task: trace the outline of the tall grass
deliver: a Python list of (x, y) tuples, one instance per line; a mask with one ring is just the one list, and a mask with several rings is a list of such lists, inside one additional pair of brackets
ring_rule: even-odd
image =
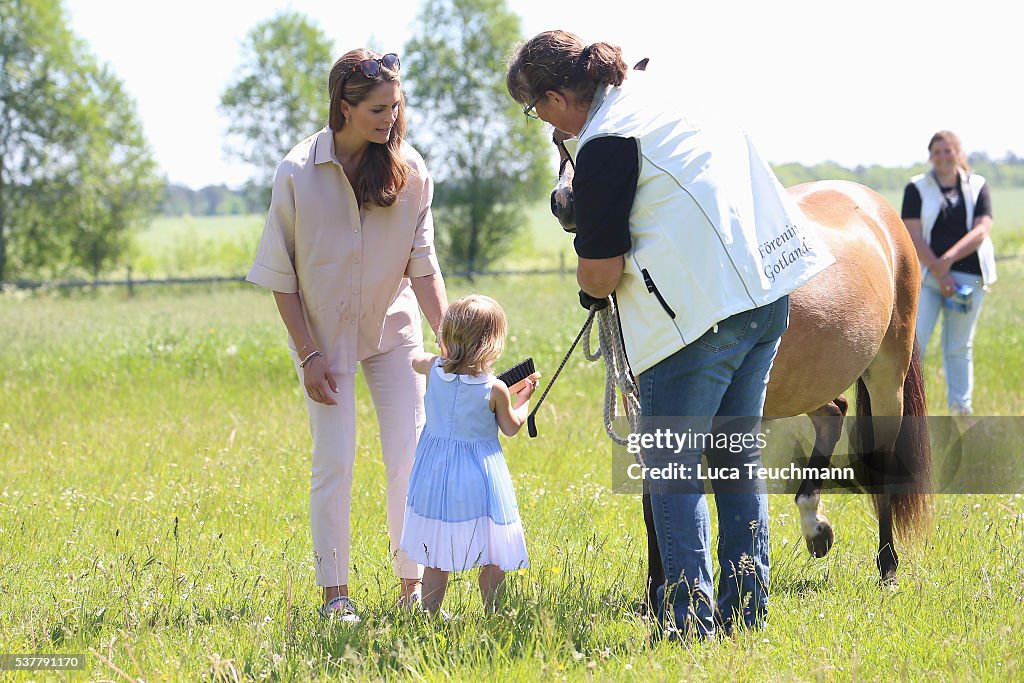
[[(1024, 671), (1024, 499), (1019, 496), (943, 496), (937, 502), (937, 526), (929, 538), (900, 544), (900, 587), (878, 588), (874, 561), (877, 528), (864, 497), (826, 496), (838, 541), (827, 558), (814, 561), (805, 550), (790, 497), (772, 495), (772, 597), (768, 629), (695, 646), (650, 641), (651, 625), (632, 610), (643, 589), (645, 541), (639, 499), (610, 492), (610, 445), (599, 427), (603, 370), (575, 355), (537, 418), (541, 435), (504, 440), (527, 534), (531, 568), (510, 576), (508, 596), (497, 615), (484, 615), (471, 572), (458, 575), (450, 592), (451, 623), (432, 622), (396, 610), (397, 585), (388, 565), (380, 443), (367, 389), (358, 381), (358, 426), (351, 587), (366, 616), (358, 627), (320, 621), (308, 523), (309, 441), (303, 404), (270, 295), (244, 285), (147, 291), (131, 299), (116, 291), (67, 297), (0, 297), (0, 458), (0, 652), (90, 653), (84, 678), (191, 680), (366, 678), (465, 679), (812, 679), (1019, 679)], [(510, 364), (529, 354), (548, 378), (583, 321), (571, 276), (450, 281), (451, 297), (473, 289), (498, 297), (509, 314), (511, 329), (505, 360)], [(980, 413), (1024, 415), (1019, 262), (1006, 262), (998, 292), (987, 302), (976, 350)], [(935, 353), (928, 360), (930, 402), (941, 409), (941, 375)]]

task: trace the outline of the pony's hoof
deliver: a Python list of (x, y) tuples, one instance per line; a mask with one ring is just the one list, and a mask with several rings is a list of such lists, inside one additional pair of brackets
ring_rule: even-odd
[(815, 525), (815, 534), (805, 537), (805, 541), (809, 552), (814, 558), (822, 558), (828, 553), (834, 542), (834, 533), (832, 527), (828, 522), (824, 520)]
[(879, 571), (879, 583), (880, 587), (896, 588), (898, 584), (897, 579), (897, 570), (899, 562), (898, 557), (890, 545), (882, 549), (876, 559), (876, 565)]
[(896, 564), (880, 563), (878, 565), (880, 578), (879, 579), (879, 584), (880, 588), (898, 588), (897, 569)]

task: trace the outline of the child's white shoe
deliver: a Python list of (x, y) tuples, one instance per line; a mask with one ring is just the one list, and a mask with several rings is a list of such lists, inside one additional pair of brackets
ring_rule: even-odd
[(399, 596), (397, 604), (398, 608), (401, 609), (414, 612), (422, 610), (421, 599), (421, 593), (418, 590), (407, 597), (402, 595)]
[(351, 624), (359, 623), (361, 619), (358, 614), (355, 604), (348, 596), (337, 596), (321, 606), (319, 611), (321, 616), (325, 619), (332, 619)]

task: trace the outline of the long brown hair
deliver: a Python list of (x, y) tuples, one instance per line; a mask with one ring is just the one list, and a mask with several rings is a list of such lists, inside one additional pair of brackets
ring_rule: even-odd
[(502, 307), (491, 297), (472, 293), (461, 298), (449, 306), (442, 321), (439, 339), (445, 358), (441, 364), (443, 371), (453, 374), (482, 374), (488, 371), (501, 356), (507, 332), (507, 322)]
[(507, 67), (506, 84), (512, 98), (524, 105), (532, 104), (549, 90), (572, 91), (581, 104), (589, 105), (599, 84), (622, 85), (629, 70), (618, 46), (602, 42), (586, 45), (578, 36), (560, 29), (541, 33), (519, 45), (510, 56)]
[(956, 165), (966, 173), (970, 173), (970, 168), (960, 140), (956, 134), (949, 130), (940, 130), (933, 135), (929, 142), (928, 147), (929, 154), (931, 154), (932, 148), (937, 142), (942, 141), (946, 142), (950, 146), (956, 160)]
[[(402, 157), (401, 148), (406, 129), (405, 114), (405, 99), (402, 95), (397, 116), (386, 144), (370, 143), (359, 166), (354, 191), (360, 206), (375, 205), (383, 207), (392, 206), (405, 187), (411, 170)], [(375, 87), (383, 83), (400, 83), (398, 74), (381, 66), (379, 73), (374, 79), (364, 76), (358, 65), (362, 60), (381, 58), (379, 54), (360, 48), (347, 53), (337, 60), (330, 71), (328, 82), (330, 101), (329, 126), (335, 132), (342, 130), (347, 122), (341, 111), (341, 101), (356, 106), (367, 98)]]

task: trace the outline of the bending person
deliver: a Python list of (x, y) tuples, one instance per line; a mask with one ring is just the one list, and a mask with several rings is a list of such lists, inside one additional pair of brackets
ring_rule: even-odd
[(768, 608), (769, 534), (766, 483), (746, 476), (747, 464), (760, 466), (761, 453), (754, 441), (763, 409), (769, 372), (788, 320), (788, 294), (833, 261), (802, 232), (804, 218), (745, 135), (737, 130), (717, 130), (690, 122), (686, 108), (667, 99), (679, 85), (659, 79), (656, 71), (629, 71), (619, 48), (605, 42), (588, 45), (571, 33), (550, 30), (518, 46), (509, 63), (506, 81), (510, 93), (529, 117), (541, 119), (574, 136), (577, 275), (583, 306), (598, 305), (615, 292), (628, 362), (638, 379), (645, 426), (742, 439), (742, 449), (708, 449), (708, 465), (718, 468), (738, 467), (746, 481), (715, 485), (719, 530), (718, 559), (722, 569), (716, 597), (721, 620), (716, 624), (709, 510), (696, 469), (703, 453), (700, 448), (654, 450), (644, 455), (652, 468), (674, 463), (680, 479), (649, 481), (657, 538), (668, 584), (659, 589), (658, 619), (671, 635), (706, 635), (736, 622), (761, 627)]

